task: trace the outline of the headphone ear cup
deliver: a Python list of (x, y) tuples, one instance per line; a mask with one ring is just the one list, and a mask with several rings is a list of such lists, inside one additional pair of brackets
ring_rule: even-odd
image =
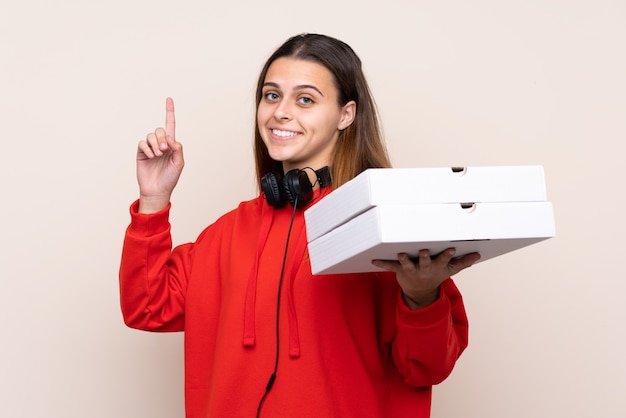
[(313, 187), (305, 171), (299, 169), (295, 169), (286, 173), (282, 181), (284, 193), (292, 206), (299, 208), (307, 204), (312, 200), (313, 192)]
[(270, 206), (277, 208), (281, 208), (285, 206), (287, 201), (282, 191), (282, 187), (281, 182), (275, 173), (269, 173), (262, 177), (261, 181), (261, 185), (267, 201)]

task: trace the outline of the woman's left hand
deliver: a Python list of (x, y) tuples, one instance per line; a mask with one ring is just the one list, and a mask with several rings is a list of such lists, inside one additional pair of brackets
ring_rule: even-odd
[(454, 259), (455, 248), (449, 248), (432, 258), (428, 250), (420, 250), (417, 259), (412, 259), (405, 253), (398, 254), (398, 260), (373, 260), (372, 264), (383, 269), (395, 272), (397, 280), (403, 292), (404, 300), (411, 309), (418, 309), (432, 304), (438, 297), (440, 284), (445, 280), (478, 261), (481, 256), (477, 253), (471, 253)]

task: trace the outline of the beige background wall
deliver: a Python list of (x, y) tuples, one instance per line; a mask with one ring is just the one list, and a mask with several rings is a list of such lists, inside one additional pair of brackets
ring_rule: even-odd
[(188, 241), (221, 214), (254, 194), (251, 142), (254, 81), (267, 55), (289, 36), (303, 31), (327, 33), (347, 41), (360, 54), (383, 116), (390, 151), (396, 167), (537, 164), (545, 166), (549, 198), (554, 204), (559, 237), (479, 265), (457, 276), (471, 320), (471, 343), (452, 376), (435, 390), (434, 418), (626, 417), (625, 303), (624, 238), (626, 234), (623, 147), (626, 137), (626, 3), (620, 0), (328, 1), (197, 1), (130, 0), (88, 1), (0, 0), (0, 177), (2, 181), (0, 289), (0, 417), (56, 417), (71, 418), (181, 417), (183, 409), (182, 334), (157, 335), (125, 329), (118, 307), (117, 267), (128, 207), (138, 194), (133, 169), (136, 143), (163, 121), (165, 96), (176, 99), (179, 138), (185, 145), (187, 166), (174, 197), (173, 221), (175, 242)]

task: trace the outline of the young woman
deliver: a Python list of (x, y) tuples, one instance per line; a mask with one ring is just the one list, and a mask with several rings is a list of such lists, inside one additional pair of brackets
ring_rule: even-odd
[(478, 260), (477, 253), (454, 259), (453, 248), (433, 257), (423, 249), (416, 260), (400, 253), (397, 260), (372, 261), (389, 272), (378, 273), (312, 276), (306, 248), (306, 236), (303, 213), (306, 208), (367, 168), (390, 166), (379, 130), (377, 115), (358, 57), (347, 44), (327, 36), (307, 34), (291, 38), (268, 59), (260, 75), (256, 94), (257, 116), (254, 151), (261, 194), (221, 217), (201, 233), (195, 242), (172, 248), (169, 220), (170, 197), (183, 168), (182, 145), (176, 141), (173, 100), (166, 100), (166, 127), (157, 129), (138, 144), (137, 169), (140, 197), (131, 207), (131, 223), (126, 232), (120, 271), (121, 302), (125, 323), (132, 328), (155, 331), (185, 331), (185, 388), (187, 417), (429, 417), (432, 386), (446, 379), (467, 343), (467, 320), (461, 296), (449, 277)]

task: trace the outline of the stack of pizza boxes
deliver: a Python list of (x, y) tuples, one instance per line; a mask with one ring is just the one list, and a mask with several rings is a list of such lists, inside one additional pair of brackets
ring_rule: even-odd
[(397, 253), (407, 253), (414, 258), (421, 249), (428, 249), (433, 256), (450, 247), (456, 248), (456, 257), (475, 251), (481, 253), (481, 262), (556, 236), (552, 204), (547, 201), (543, 166), (496, 166), (486, 167), (403, 168), (369, 169), (332, 192), (305, 212), (308, 247), (313, 274), (327, 274), (378, 271), (370, 262), (374, 259), (397, 259)]

